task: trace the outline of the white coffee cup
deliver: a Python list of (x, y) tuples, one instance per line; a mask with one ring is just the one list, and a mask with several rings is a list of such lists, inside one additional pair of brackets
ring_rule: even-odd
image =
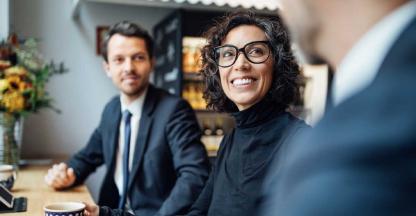
[(78, 202), (55, 202), (57, 203), (52, 203), (45, 206), (44, 207), (45, 216), (53, 216), (57, 215), (62, 216), (84, 216), (84, 210), (86, 206), (84, 203)]
[(8, 189), (10, 190), (13, 187), (14, 181), (16, 177), (16, 173), (14, 167), (11, 165), (6, 164), (2, 164), (1, 166), (0, 164), (0, 183)]
[(0, 180), (5, 180), (9, 178), (11, 176), (13, 176), (14, 172), (13, 166), (11, 165), (4, 164), (0, 165)]

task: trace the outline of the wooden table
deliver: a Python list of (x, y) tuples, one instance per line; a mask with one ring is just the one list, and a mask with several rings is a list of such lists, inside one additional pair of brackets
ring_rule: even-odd
[(15, 213), (1, 214), (1, 216), (5, 216), (10, 215), (10, 216), (27, 215), (39, 216), (44, 215), (43, 206), (50, 203), (64, 201), (73, 201), (94, 202), (86, 186), (82, 185), (69, 190), (61, 191), (56, 191), (52, 188), (48, 187), (44, 181), (44, 177), (49, 167), (45, 166), (28, 166), (20, 169), (14, 187), (12, 188), (12, 192), (15, 197), (20, 197), (22, 196), (27, 197), (28, 201), (27, 212)]

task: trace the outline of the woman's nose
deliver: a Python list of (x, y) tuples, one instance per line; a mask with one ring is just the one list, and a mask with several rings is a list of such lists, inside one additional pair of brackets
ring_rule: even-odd
[(250, 65), (250, 63), (247, 59), (244, 54), (240, 52), (238, 56), (237, 57), (236, 61), (233, 66), (234, 69), (237, 70), (245, 70), (249, 69)]

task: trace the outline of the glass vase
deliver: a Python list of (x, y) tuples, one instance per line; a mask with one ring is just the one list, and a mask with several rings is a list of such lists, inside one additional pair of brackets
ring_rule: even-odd
[(0, 112), (0, 170), (0, 183), (7, 188), (11, 189), (14, 183), (17, 174), (20, 157), (20, 149), (22, 137), (23, 116), (17, 115), (5, 112)]

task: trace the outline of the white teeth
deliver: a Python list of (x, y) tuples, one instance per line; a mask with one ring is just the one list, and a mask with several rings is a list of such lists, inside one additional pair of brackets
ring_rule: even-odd
[(233, 81), (233, 85), (236, 86), (244, 85), (252, 83), (254, 81), (251, 79), (237, 79)]

